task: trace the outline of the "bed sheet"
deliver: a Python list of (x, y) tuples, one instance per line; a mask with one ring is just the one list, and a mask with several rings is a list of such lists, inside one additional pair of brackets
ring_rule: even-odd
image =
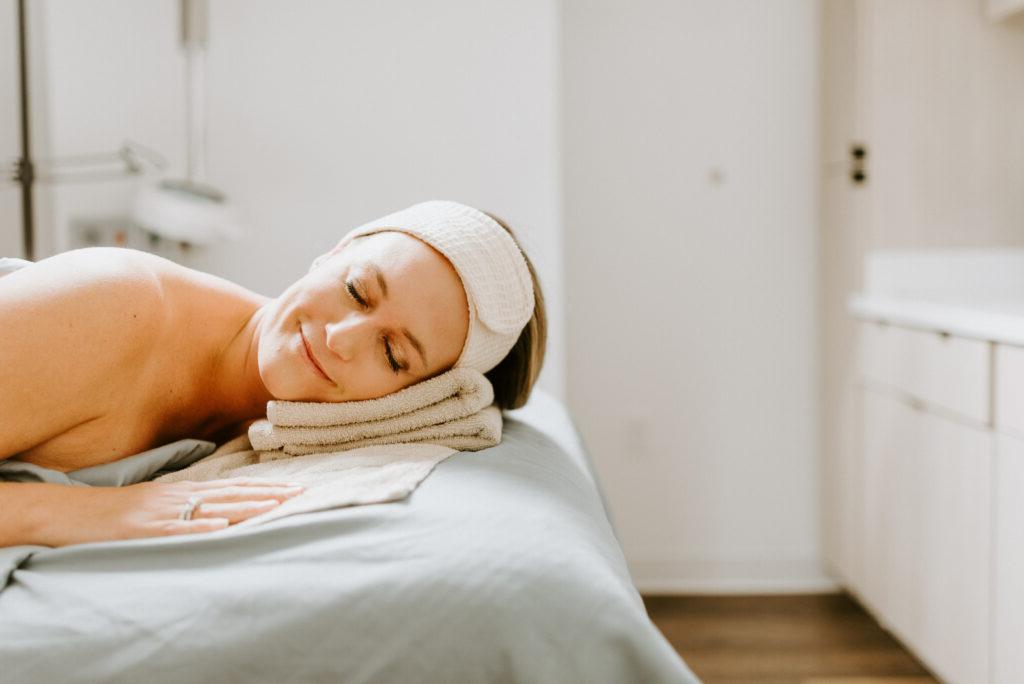
[(0, 682), (310, 682), (503, 682), (558, 683), (694, 682), (698, 680), (647, 617), (602, 502), (598, 481), (562, 403), (539, 391), (526, 408), (508, 414), (502, 444), (488, 450), (457, 453), (442, 463), (406, 500), (294, 515), (260, 526), (196, 535), (75, 545), (61, 548), (19, 547), (4, 550), (12, 565), (0, 592)]

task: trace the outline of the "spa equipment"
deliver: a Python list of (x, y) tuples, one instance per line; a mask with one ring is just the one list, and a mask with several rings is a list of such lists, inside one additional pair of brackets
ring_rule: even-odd
[[(206, 36), (206, 0), (182, 0), (182, 40), (186, 53), (186, 90), (188, 133), (188, 147), (186, 179), (167, 179), (146, 183), (136, 197), (134, 221), (153, 235), (187, 243), (208, 243), (224, 237), (238, 238), (239, 234), (234, 211), (221, 191), (201, 182), (205, 176), (205, 122), (203, 116), (203, 52)], [(10, 172), (11, 179), (20, 185), (23, 244), (25, 255), (30, 261), (36, 259), (33, 185), (38, 182), (109, 180), (149, 172), (162, 172), (168, 164), (161, 154), (140, 144), (126, 140), (116, 153), (85, 154), (40, 160), (32, 159), (31, 148), (26, 2), (17, 0), (17, 28), (19, 79), (19, 113), (21, 152)]]
[(186, 175), (184, 179), (165, 178), (142, 186), (136, 197), (132, 216), (136, 223), (148, 231), (164, 238), (195, 244), (208, 244), (223, 238), (238, 239), (241, 235), (233, 207), (224, 193), (206, 182), (205, 63), (208, 6), (206, 0), (181, 0), (182, 38), (186, 67)]

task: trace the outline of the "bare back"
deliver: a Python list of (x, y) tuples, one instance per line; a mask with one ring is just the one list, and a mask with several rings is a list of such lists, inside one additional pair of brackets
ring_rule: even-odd
[(259, 297), (230, 282), (179, 265), (146, 252), (116, 248), (88, 248), (59, 254), (0, 278), (0, 448), (0, 458), (14, 458), (65, 472), (116, 460), (183, 437), (212, 438), (226, 427), (211, 412), (203, 382), (218, 341), (225, 337), (223, 326), (259, 304)]

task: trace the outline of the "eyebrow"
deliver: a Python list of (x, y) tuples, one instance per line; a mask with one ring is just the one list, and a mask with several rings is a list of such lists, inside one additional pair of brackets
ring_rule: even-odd
[[(423, 346), (415, 336), (407, 329), (403, 327), (402, 332), (414, 348), (418, 353), (425, 368), (429, 368), (429, 364), (427, 360)], [(368, 267), (374, 276), (382, 293), (383, 298), (386, 299), (388, 295), (387, 284), (382, 271), (378, 266), (371, 264)]]

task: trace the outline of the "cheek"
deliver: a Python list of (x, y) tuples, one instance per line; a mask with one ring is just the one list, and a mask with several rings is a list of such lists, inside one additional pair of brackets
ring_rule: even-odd
[(295, 378), (295, 369), (290, 367), (287, 351), (279, 334), (273, 334), (261, 337), (257, 351), (257, 363), (261, 379), (268, 392), (278, 399), (289, 400), (296, 395)]
[(443, 350), (443, 354), (439, 355), (439, 362), (435, 371), (453, 365), (460, 355), (464, 347), (468, 328), (468, 313), (465, 321), (453, 320), (446, 321), (437, 329), (437, 333), (434, 337), (437, 341), (437, 345)]
[(337, 399), (318, 395), (323, 393), (323, 388), (314, 387), (314, 380), (306, 374), (301, 366), (302, 360), (297, 351), (297, 329), (294, 333), (290, 329), (275, 327), (261, 335), (257, 349), (257, 365), (260, 377), (268, 392), (278, 400), (291, 401), (329, 401)]
[(344, 379), (347, 389), (343, 400), (354, 401), (378, 398), (395, 392), (415, 382), (405, 376), (397, 375), (382, 367), (378, 369), (371, 364), (360, 364), (348, 367)]

